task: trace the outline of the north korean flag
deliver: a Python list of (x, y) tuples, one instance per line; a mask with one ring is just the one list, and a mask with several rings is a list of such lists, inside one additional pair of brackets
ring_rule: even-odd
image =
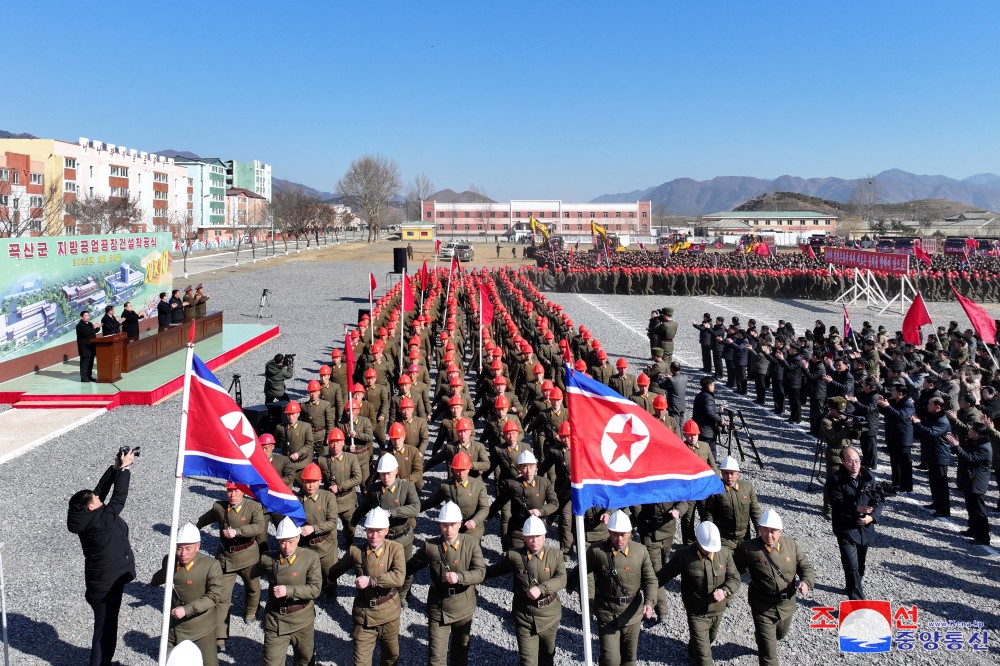
[(613, 509), (645, 503), (698, 500), (725, 491), (721, 479), (667, 427), (637, 405), (601, 383), (567, 367), (568, 414), (571, 431), (571, 473), (573, 514), (581, 515), (590, 507)]
[(306, 520), (302, 505), (291, 490), (281, 479), (259, 445), (255, 431), (239, 407), (209, 369), (196, 355), (192, 355), (187, 412), (188, 417), (184, 450), (183, 476), (199, 476), (223, 479), (246, 487), (268, 512), (288, 516), (298, 525), (304, 524)]

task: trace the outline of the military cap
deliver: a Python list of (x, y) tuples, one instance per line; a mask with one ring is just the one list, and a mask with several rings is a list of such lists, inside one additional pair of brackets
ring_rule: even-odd
[(660, 309), (660, 314), (663, 315), (669, 316), (673, 316), (674, 313), (673, 308), (669, 307), (665, 307)]
[(847, 404), (846, 399), (840, 396), (835, 396), (827, 400), (827, 404), (831, 407), (840, 411), (845, 411)]
[(658, 347), (655, 347), (651, 348), (651, 355), (654, 356), (663, 356), (664, 352), (663, 348)]

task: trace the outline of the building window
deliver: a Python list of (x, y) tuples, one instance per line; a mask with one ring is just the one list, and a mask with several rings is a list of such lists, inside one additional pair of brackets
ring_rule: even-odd
[(77, 185), (75, 181), (64, 181), (64, 192), (71, 193), (77, 193)]
[(30, 173), (30, 185), (44, 185), (44, 175), (39, 173)]
[(620, 211), (616, 211), (618, 212), (615, 212), (615, 218), (621, 218), (622, 216)]
[(429, 210), (425, 215), (427, 219), (432, 219), (432, 214)]
[(818, 220), (814, 220), (813, 223), (814, 226), (816, 226), (820, 225), (820, 221)]
[(169, 183), (167, 174), (164, 173), (154, 172), (154, 182)]
[(645, 219), (647, 218), (647, 214), (644, 210), (641, 215), (642, 218)]
[(113, 177), (117, 177), (128, 178), (128, 167), (112, 166), (111, 168), (110, 175)]
[(34, 195), (30, 197), (30, 208), (41, 208), (43, 205), (43, 198), (40, 196)]
[(14, 185), (20, 185), (20, 174), (18, 170), (14, 170), (12, 175), (13, 179), (13, 181), (12, 181)]
[(608, 218), (608, 212), (603, 212), (602, 215), (603, 218)]
[(503, 218), (508, 218), (509, 216), (508, 212), (503, 212)]
[(0, 182), (7, 182), (10, 178), (10, 174), (9, 170), (5, 169), (0, 169)]
[(577, 229), (578, 231), (582, 231), (583, 229), (583, 225), (581, 224), (577, 224)]
[(438, 217), (441, 218), (445, 218), (445, 212), (443, 211), (439, 211), (438, 213)]
[(782, 226), (783, 223), (782, 220), (777, 220), (777, 224), (778, 226)]
[(477, 226), (477, 230), (481, 231), (483, 230), (483, 226), (482, 224), (478, 224)]
[(4, 194), (0, 194), (0, 207), (7, 207), (9, 204), (9, 195)]
[(467, 218), (471, 217), (470, 216), (470, 212), (469, 211), (465, 211), (464, 213), (464, 217)]
[(635, 218), (635, 214), (634, 211), (630, 211), (628, 215), (629, 218)]
[(64, 167), (68, 169), (77, 169), (77, 161), (73, 158), (66, 157), (64, 160)]

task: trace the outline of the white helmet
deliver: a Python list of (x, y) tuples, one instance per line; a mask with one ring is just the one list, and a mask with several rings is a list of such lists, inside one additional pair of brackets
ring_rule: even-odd
[(447, 501), (442, 506), (439, 512), (437, 520), (438, 523), (458, 523), (462, 522), (462, 515), (461, 510), (458, 505), (451, 501)]
[(627, 533), (631, 533), (632, 529), (632, 524), (627, 514), (620, 510), (618, 510), (611, 514), (608, 524), (608, 528), (610, 532)]
[(399, 467), (396, 457), (390, 453), (385, 453), (379, 460), (377, 468), (377, 473), (384, 473), (397, 471)]
[(768, 509), (763, 512), (759, 525), (764, 527), (781, 530), (783, 529), (783, 521), (777, 511), (770, 509)]
[(289, 517), (285, 517), (280, 522), (276, 531), (276, 538), (280, 540), (293, 538), (301, 535), (301, 530)]
[(170, 653), (166, 662), (166, 666), (204, 666), (203, 658), (200, 650), (192, 640), (182, 640)]
[(527, 518), (523, 525), (522, 532), (523, 536), (546, 536), (546, 528), (544, 522), (539, 518), (532, 515)]
[(526, 464), (537, 464), (537, 460), (535, 456), (531, 450), (525, 450), (519, 454), (517, 461), (518, 466)]
[(731, 471), (740, 472), (739, 462), (734, 457), (726, 456), (719, 459), (719, 467), (720, 471)]
[(696, 529), (696, 538), (698, 543), (704, 551), (711, 553), (717, 552), (721, 550), (721, 539), (719, 531), (716, 525), (708, 520), (700, 523)]
[(176, 544), (191, 544), (200, 543), (201, 539), (201, 534), (197, 527), (193, 523), (187, 522), (178, 530)]
[(364, 528), (369, 529), (385, 529), (389, 528), (389, 513), (380, 507), (374, 507), (366, 516), (363, 525)]

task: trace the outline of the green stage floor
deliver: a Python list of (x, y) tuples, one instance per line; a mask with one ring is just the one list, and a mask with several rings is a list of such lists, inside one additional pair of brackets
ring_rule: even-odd
[[(79, 359), (73, 359), (0, 384), (0, 404), (11, 404), (23, 400), (62, 396), (79, 399), (119, 396), (118, 404), (153, 404), (167, 397), (182, 387), (186, 350), (181, 350), (123, 375), (119, 381), (112, 383), (84, 383), (79, 381)], [(196, 343), (195, 352), (212, 370), (227, 363), (280, 334), (277, 326), (225, 323), (221, 333)]]

